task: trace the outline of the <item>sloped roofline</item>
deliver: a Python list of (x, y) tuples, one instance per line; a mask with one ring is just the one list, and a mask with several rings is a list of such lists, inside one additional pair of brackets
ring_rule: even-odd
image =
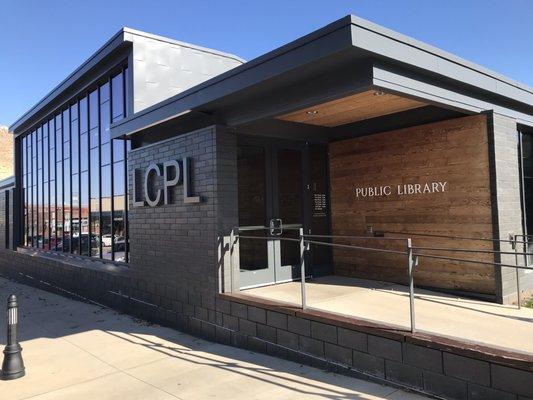
[(223, 52), (175, 40), (126, 27), (123, 27), (107, 41), (77, 68), (71, 73), (17, 120), (9, 126), (9, 132), (20, 133), (15, 131), (29, 119), (35, 116), (40, 111), (76, 82), (83, 78), (83, 76), (109, 55), (126, 43), (131, 43), (132, 39), (129, 35), (139, 36), (177, 45), (220, 56), (233, 59), (243, 63), (246, 61), (233, 54)]

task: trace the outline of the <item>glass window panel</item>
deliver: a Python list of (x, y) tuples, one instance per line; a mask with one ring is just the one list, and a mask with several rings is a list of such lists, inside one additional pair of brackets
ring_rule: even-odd
[(63, 169), (62, 171), (63, 161), (59, 159), (56, 165), (57, 169), (56, 190), (56, 235), (57, 239), (55, 248), (58, 250), (62, 250), (63, 221)]
[[(127, 66), (124, 71), (125, 87), (125, 95), (127, 100), (131, 99), (131, 88), (129, 76), (129, 69)], [(126, 117), (128, 112), (127, 107), (126, 108), (124, 111), (124, 117)]]
[(80, 170), (83, 172), (88, 170), (89, 147), (88, 146), (88, 135), (89, 134), (85, 133), (80, 136)]
[(99, 129), (97, 128), (90, 130), (89, 142), (90, 144), (90, 149), (93, 149), (98, 147), (99, 145)]
[(110, 108), (110, 101), (103, 103), (100, 107), (100, 123), (101, 139), (101, 143), (108, 143), (110, 140), (110, 125), (111, 121)]
[(24, 204), (23, 203), (24, 211), (24, 224), (23, 241), (23, 245), (26, 246), (27, 244), (28, 215), (28, 196), (27, 198), (28, 190), (27, 192), (28, 184), (28, 173), (27, 162), (28, 158), (27, 149), (27, 137), (22, 138), (22, 152), (23, 156), (22, 163), (23, 172), (22, 170), (23, 178), (23, 191), (22, 196)]
[(71, 234), (71, 217), (72, 213), (71, 200), (71, 187), (70, 183), (71, 179), (70, 166), (70, 159), (68, 158), (64, 158), (63, 179), (63, 194), (64, 192), (63, 201), (64, 204), (63, 209), (64, 213), (63, 222), (63, 228), (64, 234), (62, 250), (66, 252), (71, 252), (71, 242), (70, 238)]
[(78, 126), (77, 119), (71, 123), (71, 163), (72, 173), (79, 173), (79, 143)]
[(114, 196), (114, 204), (115, 210), (113, 214), (114, 248), (114, 261), (120, 261), (125, 262), (125, 233), (124, 212), (125, 196)]
[(102, 166), (107, 165), (110, 163), (111, 159), (111, 154), (110, 143), (107, 143), (101, 146), (101, 164)]
[(110, 164), (101, 168), (101, 178), (102, 180), (101, 185), (102, 189), (101, 208), (101, 225), (102, 257), (106, 259), (111, 259), (112, 257), (111, 245), (112, 241), (111, 236), (111, 228), (112, 224), (111, 217), (111, 170)]
[(80, 212), (81, 236), (80, 240), (81, 244), (81, 255), (89, 256), (90, 254), (91, 240), (89, 236), (89, 196), (88, 192), (89, 184), (89, 179), (88, 172), (86, 171), (81, 174), (80, 198), (81, 200), (80, 208)]
[(49, 238), (50, 236), (49, 249), (54, 251), (56, 247), (56, 208), (55, 180), (51, 180), (49, 184), (50, 184), (49, 205), (49, 227), (50, 233)]
[(48, 181), (43, 184), (43, 203), (42, 207), (43, 211), (43, 239), (42, 237), (43, 248), (47, 250), (49, 249), (49, 211), (48, 204), (49, 200)]
[(113, 183), (114, 199), (113, 203), (114, 209), (113, 217), (114, 245), (114, 260), (125, 262), (125, 220), (124, 216), (125, 204), (125, 184), (124, 165), (124, 161), (114, 163), (113, 168)]
[(80, 220), (79, 206), (80, 202), (79, 183), (79, 174), (73, 174), (71, 184), (72, 191), (71, 218), (71, 234), (72, 238), (71, 241), (72, 253), (79, 254), (80, 248)]
[(42, 204), (43, 204), (42, 199), (43, 186), (42, 173), (42, 127), (37, 130), (36, 160), (37, 170), (37, 183), (36, 181), (37, 189), (36, 214), (37, 229), (35, 234), (37, 242), (37, 247), (42, 247), (42, 224), (43, 218), (42, 211), (43, 213)]
[(115, 139), (111, 142), (113, 142), (113, 162), (120, 161), (124, 159), (124, 155), (125, 149), (124, 150), (125, 145), (123, 140), (117, 139)]
[[(126, 154), (131, 149), (131, 143), (118, 140), (111, 142), (109, 129), (111, 121), (116, 121), (126, 115), (125, 98), (131, 98), (131, 89), (126, 75), (130, 72), (126, 69), (58, 114), (50, 116), (49, 120), (36, 130), (21, 139), (22, 157), (22, 192), (25, 244), (96, 257), (112, 258), (112, 246), (115, 253), (115, 260), (127, 260), (125, 241), (127, 222), (126, 176), (125, 172)], [(116, 210), (112, 214), (112, 202)]]
[[(113, 169), (113, 187), (114, 195), (125, 195), (125, 180), (124, 167), (124, 163), (122, 160), (121, 162), (115, 163)], [(115, 210), (118, 208), (115, 206)]]
[(119, 119), (123, 118), (124, 110), (123, 77), (122, 73), (120, 73), (112, 78), (111, 86), (112, 114), (112, 120), (115, 121)]
[(89, 94), (89, 128), (90, 130), (96, 128), (98, 125), (98, 111), (99, 107), (98, 100), (98, 90), (95, 90)]
[(71, 121), (77, 119), (78, 117), (78, 103), (75, 103), (70, 106)]
[(50, 149), (54, 148), (55, 146), (54, 140), (55, 136), (55, 118), (49, 121), (49, 135), (48, 133), (49, 139), (49, 143)]
[(100, 173), (99, 152), (97, 148), (91, 150), (90, 156), (91, 160), (90, 165), (90, 181), (91, 185), (90, 208), (90, 219), (92, 239), (91, 240), (91, 256), (96, 257), (100, 257), (100, 203), (99, 177)]
[(109, 82), (105, 82), (107, 83), (101, 85), (99, 91), (100, 89), (100, 104), (102, 104), (110, 100), (110, 91)]
[[(48, 135), (44, 135), (43, 138), (43, 178), (44, 182), (48, 182), (49, 178), (49, 148)], [(47, 128), (46, 126), (45, 129)]]
[(63, 116), (62, 121), (63, 137), (63, 141), (65, 142), (69, 142), (70, 140), (70, 111), (71, 110), (67, 109), (62, 113)]
[(83, 97), (79, 102), (79, 113), (80, 125), (79, 123), (80, 128), (80, 132), (83, 133), (88, 131), (88, 104), (87, 97)]

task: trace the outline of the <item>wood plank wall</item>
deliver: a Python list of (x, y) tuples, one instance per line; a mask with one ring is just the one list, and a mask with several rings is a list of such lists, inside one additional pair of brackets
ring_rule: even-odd
[[(333, 235), (363, 235), (370, 225), (374, 231), (407, 232), (451, 235), (455, 236), (492, 238), (492, 221), (486, 116), (477, 115), (337, 142), (330, 144), (330, 162), (332, 229)], [(425, 259), (421, 258), (414, 280), (419, 285), (491, 294), (495, 292), (494, 268), (474, 264)], [(406, 260), (403, 256), (334, 249), (334, 270), (336, 274), (402, 283), (406, 283)], [(414, 246), (448, 247), (492, 250), (492, 242), (426, 238), (413, 236)], [(397, 185), (438, 182), (447, 182), (446, 191), (437, 193), (397, 194)], [(357, 197), (355, 188), (391, 186), (390, 196)], [(352, 242), (383, 248), (405, 249), (405, 242), (390, 242), (380, 239), (352, 240)], [(492, 255), (449, 253), (440, 252), (441, 255), (493, 261)], [(403, 235), (385, 234), (389, 237)]]

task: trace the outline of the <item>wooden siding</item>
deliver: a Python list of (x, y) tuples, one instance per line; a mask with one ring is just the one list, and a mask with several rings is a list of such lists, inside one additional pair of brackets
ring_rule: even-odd
[[(477, 115), (337, 142), (330, 145), (330, 161), (332, 229), (334, 235), (361, 235), (371, 226), (374, 231), (409, 232), (487, 238), (492, 238), (492, 218), (486, 116)], [(494, 268), (488, 266), (420, 258), (420, 263), (416, 270), (415, 282), (419, 285), (494, 294), (495, 288)], [(404, 256), (335, 249), (334, 254), (335, 274), (368, 278), (402, 283), (406, 282), (406, 261)], [(492, 250), (492, 242), (413, 237), (414, 245)], [(438, 181), (447, 182), (447, 190), (439, 193), (418, 193), (410, 195), (399, 195), (396, 190), (397, 185), (412, 184)], [(376, 187), (391, 185), (391, 196), (356, 197), (355, 187)], [(371, 239), (358, 242), (383, 248), (405, 249), (405, 242), (390, 242), (380, 239)], [(442, 252), (438, 254), (473, 259), (494, 260), (491, 255)]]
[(319, 126), (332, 127), (363, 120), (417, 108), (426, 106), (427, 104), (419, 101), (380, 91), (370, 90), (303, 109), (278, 117), (278, 119), (287, 121), (296, 122)]

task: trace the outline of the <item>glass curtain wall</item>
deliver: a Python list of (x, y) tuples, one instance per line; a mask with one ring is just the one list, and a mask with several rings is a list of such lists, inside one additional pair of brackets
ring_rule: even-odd
[(26, 246), (124, 262), (128, 262), (127, 195), (127, 176), (126, 155), (131, 145), (130, 141), (110, 140), (110, 125), (126, 116), (127, 105), (132, 93), (128, 85), (128, 68), (126, 67), (80, 95), (58, 110), (22, 138), (22, 172), (24, 208), (24, 245)]

